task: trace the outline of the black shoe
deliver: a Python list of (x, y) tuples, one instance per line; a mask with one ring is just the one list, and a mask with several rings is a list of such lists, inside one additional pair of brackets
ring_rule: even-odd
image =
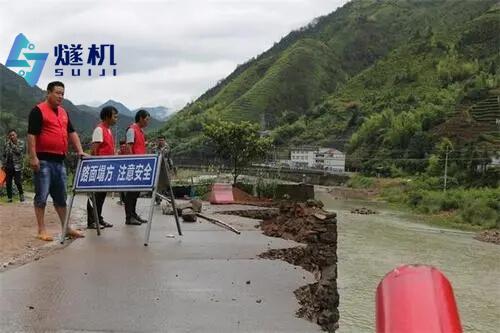
[(10, 197), (8, 200), (8, 203), (12, 203), (13, 201), (12, 197), (11, 199)]
[(20, 194), (20, 202), (24, 202), (25, 200), (25, 198), (23, 194)]
[(97, 229), (96, 223), (92, 222), (87, 224), (87, 229)]
[(102, 221), (101, 219), (100, 224), (102, 227), (103, 228), (109, 228), (113, 227), (113, 224), (107, 222), (103, 220)]
[(148, 221), (142, 218), (138, 215), (136, 214), (134, 217), (134, 218), (142, 223), (147, 223)]
[(134, 217), (129, 217), (131, 218), (126, 218), (125, 224), (128, 225), (141, 225), (142, 223), (142, 222), (138, 220)]

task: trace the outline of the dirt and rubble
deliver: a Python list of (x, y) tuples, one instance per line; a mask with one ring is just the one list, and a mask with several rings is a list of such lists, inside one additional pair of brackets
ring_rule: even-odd
[[(37, 228), (32, 203), (24, 202), (26, 203), (10, 203), (0, 204), (0, 265), (0, 272), (8, 270), (42, 258), (70, 244), (71, 240), (67, 241), (62, 246), (57, 239), (51, 242), (43, 241), (37, 238)], [(53, 235), (58, 235), (61, 231), (59, 219), (53, 207), (49, 204), (46, 209), (45, 218), (46, 226), (49, 233)], [(74, 208), (71, 221), (72, 225), (81, 230), (83, 226), (82, 221), (83, 211)]]
[(495, 244), (500, 245), (500, 229), (489, 229), (491, 230), (486, 230), (481, 232), (477, 234), (474, 238), (478, 240)]
[(299, 301), (301, 307), (296, 314), (320, 325), (325, 331), (334, 332), (338, 327), (339, 314), (338, 310), (339, 298), (337, 287), (337, 258), (336, 254), (337, 242), (337, 231), (336, 214), (322, 210), (322, 203), (310, 199), (307, 203), (298, 203), (282, 202), (279, 207), (279, 215), (272, 217), (261, 222), (261, 227), (265, 235), (293, 240), (307, 245), (286, 249), (272, 249), (260, 255), (261, 258), (280, 259), (301, 267), (313, 273), (318, 281), (312, 284), (301, 287), (294, 292)]

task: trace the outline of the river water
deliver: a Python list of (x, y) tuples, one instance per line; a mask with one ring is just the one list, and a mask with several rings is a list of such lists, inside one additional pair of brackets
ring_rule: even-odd
[[(325, 203), (325, 209), (337, 212), (338, 228), (338, 285), (340, 297), (340, 326), (339, 333), (375, 332), (375, 292), (378, 284), (385, 274), (401, 264), (425, 264), (437, 267), (445, 274), (452, 284), (462, 323), (465, 332), (500, 332), (500, 246), (473, 240), (473, 233), (436, 228), (420, 223), (417, 215), (397, 212), (388, 208), (385, 204), (359, 201), (335, 200), (325, 189), (317, 188), (315, 197)], [(379, 214), (373, 215), (361, 215), (349, 213), (352, 207), (365, 207), (377, 210)]]

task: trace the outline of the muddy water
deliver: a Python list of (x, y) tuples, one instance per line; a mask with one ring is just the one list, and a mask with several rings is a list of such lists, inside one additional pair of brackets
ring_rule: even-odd
[[(316, 198), (323, 201), (326, 209), (336, 211), (338, 215), (338, 283), (340, 298), (340, 333), (353, 332), (374, 332), (375, 314), (375, 291), (378, 284), (385, 274), (397, 266), (407, 263), (432, 265), (439, 268), (449, 279), (453, 287), (458, 306), (463, 327), (465, 332), (500, 332), (500, 246), (474, 240), (471, 233), (435, 228), (419, 223), (418, 216), (396, 212), (387, 208), (384, 204), (375, 204), (358, 201), (335, 200), (323, 189), (316, 189)], [(356, 215), (349, 213), (352, 207), (364, 207), (376, 209), (380, 213), (376, 215)]]

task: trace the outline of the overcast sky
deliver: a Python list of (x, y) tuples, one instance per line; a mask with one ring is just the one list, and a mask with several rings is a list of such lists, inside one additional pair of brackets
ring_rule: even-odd
[[(162, 1), (42, 1), (0, 1), (0, 62), (4, 65), (16, 34), (23, 33), (36, 47), (32, 52), (49, 52), (48, 60), (37, 85), (43, 89), (49, 81), (59, 79), (66, 83), (66, 97), (76, 104), (86, 104), (95, 106), (109, 99), (120, 101), (132, 109), (144, 106), (166, 106), (177, 110), (200, 95), (234, 70), (236, 66), (265, 51), (291, 31), (307, 24), (316, 17), (326, 15), (348, 1), (346, 0), (204, 0)], [(115, 45), (115, 60), (117, 64), (117, 76), (72, 78), (69, 74), (57, 79), (54, 74), (54, 45), (75, 43), (87, 48), (93, 43), (100, 44), (110, 43)], [(68, 73), (71, 67), (63, 67)]]

